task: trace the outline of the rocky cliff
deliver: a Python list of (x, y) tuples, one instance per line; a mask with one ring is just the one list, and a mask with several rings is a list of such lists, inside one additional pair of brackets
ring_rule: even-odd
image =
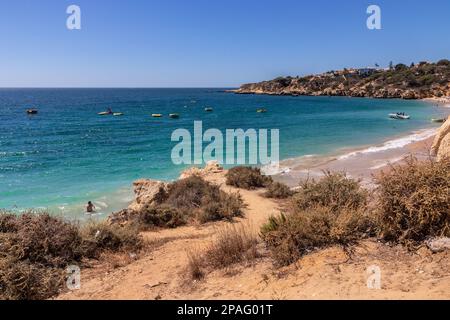
[(434, 142), (432, 146), (432, 154), (436, 156), (438, 161), (442, 160), (444, 158), (450, 158), (450, 117), (449, 117), (439, 130), (435, 138)]
[(419, 99), (450, 96), (450, 60), (442, 60), (436, 63), (422, 62), (416, 65), (407, 66), (402, 63), (388, 69), (371, 68), (353, 69), (346, 69), (338, 71), (331, 71), (322, 74), (303, 77), (280, 77), (273, 80), (256, 83), (245, 84), (233, 92), (240, 94), (298, 95), (321, 96), (341, 96), (387, 98)]

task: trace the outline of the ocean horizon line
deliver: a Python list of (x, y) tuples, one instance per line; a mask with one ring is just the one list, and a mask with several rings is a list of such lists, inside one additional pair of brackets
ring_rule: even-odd
[(176, 86), (170, 87), (117, 87), (111, 86), (113, 87), (77, 87), (73, 86), (75, 87), (0, 87), (0, 90), (23, 89), (47, 89), (51, 90), (68, 89), (91, 89), (95, 90), (104, 89), (160, 89), (158, 90), (165, 89), (236, 89), (240, 87), (238, 86), (234, 86), (236, 87), (230, 86), (231, 87), (226, 86), (222, 87), (202, 87), (204, 86), (198, 87), (178, 87)]

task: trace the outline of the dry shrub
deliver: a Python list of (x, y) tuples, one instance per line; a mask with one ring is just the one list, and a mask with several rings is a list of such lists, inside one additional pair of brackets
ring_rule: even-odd
[(364, 207), (367, 202), (367, 192), (360, 187), (360, 182), (347, 177), (345, 173), (332, 173), (325, 170), (324, 175), (319, 181), (313, 179), (310, 181), (309, 179), (302, 184), (300, 190), (293, 198), (293, 205), (299, 210), (307, 209), (311, 207), (320, 206), (328, 207), (333, 211), (339, 210), (342, 208), (349, 208), (356, 209)]
[(267, 191), (263, 195), (268, 198), (281, 199), (285, 199), (290, 197), (295, 194), (294, 193), (288, 186), (282, 183), (277, 182), (273, 182), (267, 187)]
[(259, 188), (267, 187), (268, 185), (272, 183), (272, 178), (268, 176), (263, 175), (259, 168), (246, 167), (242, 166), (240, 166), (229, 169), (226, 175), (226, 184), (232, 186), (249, 190), (253, 190)]
[(95, 258), (102, 252), (107, 251), (112, 251), (114, 252), (127, 250), (136, 251), (142, 248), (143, 244), (143, 238), (139, 235), (139, 231), (133, 224), (119, 225), (112, 225), (105, 222), (91, 222), (85, 226), (81, 232), (83, 239), (83, 252), (85, 256)]
[(45, 213), (34, 214), (32, 213), (27, 213), (15, 218), (15, 231), (11, 233), (13, 244), (9, 249), (9, 255), (21, 260), (27, 260), (33, 263), (38, 263), (50, 267), (63, 267), (70, 263), (81, 259), (80, 244), (81, 246), (81, 238), (78, 232), (78, 228), (74, 225)]
[(150, 206), (140, 211), (135, 217), (138, 226), (145, 229), (156, 227), (174, 228), (185, 224), (186, 222), (185, 217), (181, 211), (176, 208), (166, 205), (161, 205), (157, 206)]
[(274, 260), (277, 265), (284, 266), (293, 263), (306, 254), (318, 248), (322, 248), (333, 245), (341, 245), (345, 247), (354, 243), (358, 240), (366, 236), (370, 230), (371, 224), (369, 220), (361, 209), (344, 208), (338, 211), (333, 211), (328, 207), (317, 206), (277, 217), (271, 217), (268, 222), (261, 229), (261, 236), (271, 252)]
[(0, 211), (0, 233), (2, 233), (17, 232), (18, 228), (17, 223), (17, 219), (16, 215), (14, 215), (5, 211)]
[(0, 212), (0, 299), (46, 299), (58, 293), (64, 283), (65, 269), (68, 265), (81, 263), (82, 258), (89, 258), (98, 256), (104, 250), (138, 249), (142, 244), (141, 239), (136, 232), (129, 227), (109, 226), (103, 223), (91, 227), (87, 227), (81, 232), (78, 226), (67, 222), (58, 217), (53, 217), (46, 213), (26, 213), (20, 216), (16, 216), (6, 212)]
[(0, 298), (7, 300), (42, 300), (58, 294), (64, 282), (64, 274), (62, 269), (55, 268), (36, 263), (31, 263), (27, 261), (17, 261), (6, 259), (0, 260), (0, 287), (1, 289)]
[(238, 263), (255, 261), (259, 256), (257, 248), (258, 242), (257, 236), (247, 227), (243, 225), (236, 226), (232, 225), (224, 228), (219, 231), (215, 240), (203, 252), (193, 251), (188, 252), (188, 272), (192, 279), (199, 279), (204, 277), (206, 270), (222, 269)]
[(219, 198), (217, 202), (212, 201), (205, 204), (197, 214), (197, 218), (200, 223), (204, 223), (212, 221), (216, 221), (225, 219), (231, 221), (235, 217), (239, 217), (243, 216), (243, 209), (246, 207), (242, 198), (239, 193), (233, 194), (228, 194), (220, 190)]
[(225, 219), (231, 220), (235, 217), (243, 215), (244, 203), (239, 194), (229, 194), (221, 190), (220, 187), (207, 181), (196, 175), (169, 184), (167, 191), (158, 205), (149, 207), (137, 214), (137, 221), (140, 225), (147, 226), (167, 227), (171, 228), (179, 226), (194, 220), (203, 223)]
[(411, 247), (429, 237), (450, 236), (450, 159), (435, 162), (430, 160), (421, 162), (413, 158), (408, 158), (403, 165), (392, 165), (389, 170), (380, 174), (377, 178), (378, 188), (378, 223), (381, 235), (384, 239), (405, 244)]

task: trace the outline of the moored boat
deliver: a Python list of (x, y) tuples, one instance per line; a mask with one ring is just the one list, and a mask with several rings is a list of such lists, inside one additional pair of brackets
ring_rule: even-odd
[(152, 117), (157, 118), (163, 117), (162, 116), (162, 114), (152, 114)]
[(389, 117), (393, 119), (403, 120), (407, 120), (410, 119), (410, 116), (404, 113), (392, 113), (388, 115), (390, 116)]
[(177, 113), (171, 113), (173, 114), (169, 114), (169, 118), (176, 119), (180, 117), (181, 116)]
[(32, 115), (37, 114), (38, 112), (38, 110), (36, 109), (30, 109), (26, 110), (27, 114)]

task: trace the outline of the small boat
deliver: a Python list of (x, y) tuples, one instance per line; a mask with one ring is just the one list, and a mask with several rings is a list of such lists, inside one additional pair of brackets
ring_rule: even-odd
[(117, 112), (112, 114), (114, 115), (112, 116), (123, 116), (124, 114), (125, 113)]
[(104, 112), (99, 112), (98, 115), (103, 116), (112, 114), (111, 113), (106, 111)]
[(206, 107), (204, 110), (207, 112), (212, 112), (213, 110), (213, 108), (211, 107)]
[(36, 109), (30, 109), (26, 110), (27, 114), (32, 115), (34, 115), (38, 113), (38, 110)]
[(162, 116), (162, 114), (152, 114), (152, 117), (157, 118), (163, 117)]
[(403, 120), (407, 120), (410, 119), (410, 116), (404, 113), (392, 113), (388, 115), (390, 116), (389, 117), (393, 119)]
[(171, 113), (173, 114), (169, 114), (169, 118), (176, 119), (177, 119), (181, 116), (177, 113)]
[(263, 108), (259, 108), (261, 109), (257, 109), (257, 113), (266, 113), (267, 111), (267, 109)]
[(443, 123), (447, 120), (444, 118), (434, 118), (430, 120), (433, 122), (438, 123)]

